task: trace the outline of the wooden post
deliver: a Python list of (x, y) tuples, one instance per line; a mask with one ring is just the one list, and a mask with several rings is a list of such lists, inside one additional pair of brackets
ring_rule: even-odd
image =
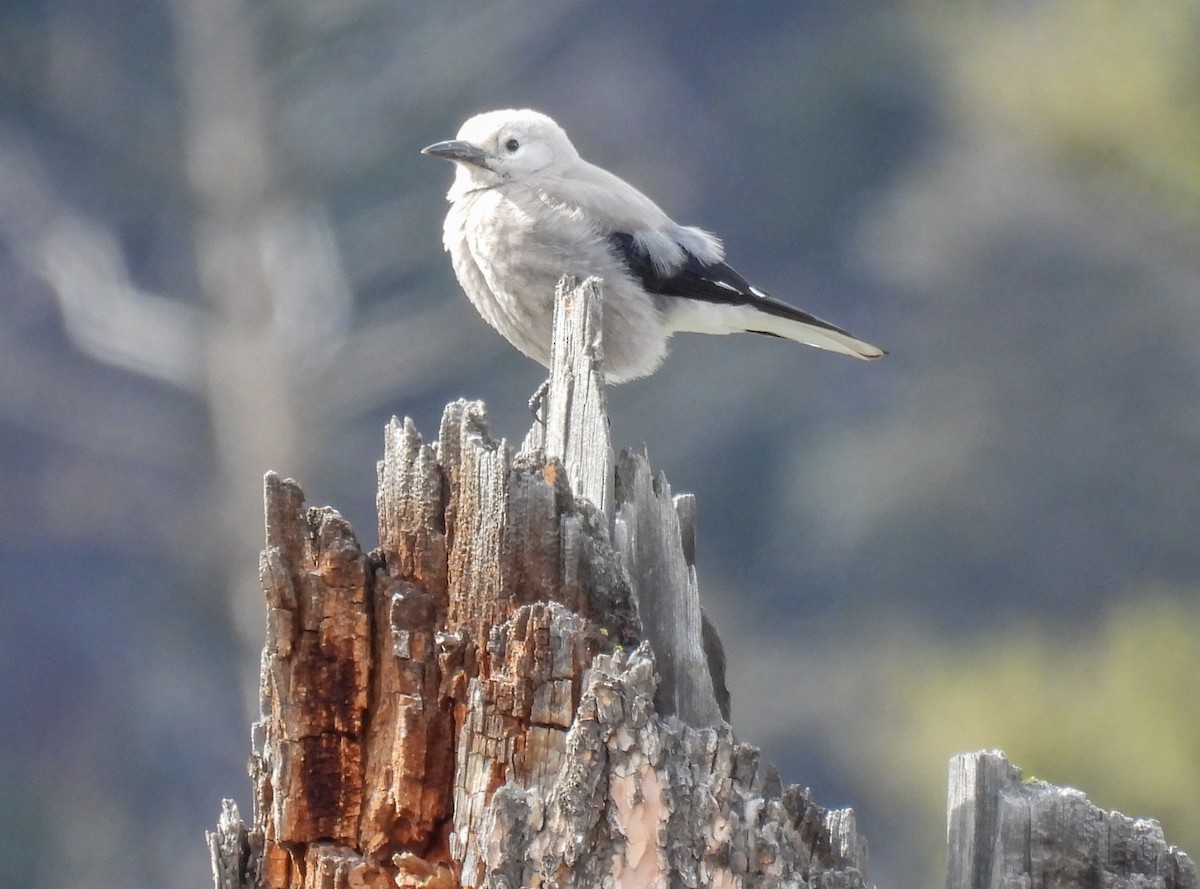
[[(332, 508), (305, 508), (300, 487), (269, 472), (265, 481), (266, 544), (259, 564), (268, 617), (261, 676), (261, 717), (253, 730), (254, 817), (248, 826), (228, 800), (209, 840), (217, 889), (456, 889), (460, 887), (802, 887), (863, 889), (868, 856), (851, 810), (825, 811), (797, 786), (786, 787), (755, 748), (739, 743), (724, 717), (719, 641), (701, 614), (694, 560), (694, 498), (675, 496), (642, 454), (612, 455), (603, 399), (600, 283), (560, 286), (546, 427), (535, 425), (519, 453), (491, 437), (482, 403), (459, 401), (446, 407), (436, 443), (427, 444), (409, 421), (389, 423), (378, 473), (379, 548), (364, 553), (349, 525)], [(976, 803), (966, 788), (1010, 786), (1001, 782), (979, 784), (965, 764), (952, 801), (950, 889), (1068, 884), (996, 881), (997, 844), (998, 802)], [(1173, 850), (1156, 858), (1176, 882), (1103, 884), (1195, 889), (1195, 871)]]
[(1001, 752), (980, 752), (955, 756), (950, 763), (948, 813), (948, 860), (947, 889), (1002, 889), (1009, 886), (1042, 889), (1089, 887), (1112, 889), (1196, 889), (1197, 871), (1187, 854), (1167, 844), (1157, 821), (1133, 819), (1097, 808), (1078, 790), (1056, 787), (1040, 781), (1023, 781), (1021, 773)]

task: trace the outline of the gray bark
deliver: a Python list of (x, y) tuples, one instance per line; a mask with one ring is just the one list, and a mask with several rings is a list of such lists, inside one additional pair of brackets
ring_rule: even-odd
[[(867, 852), (851, 810), (825, 811), (737, 739), (728, 721), (719, 638), (701, 613), (695, 564), (695, 500), (676, 496), (641, 454), (612, 455), (603, 398), (600, 283), (560, 287), (546, 427), (535, 426), (518, 453), (490, 436), (482, 403), (459, 401), (447, 406), (435, 444), (426, 444), (410, 421), (389, 423), (378, 473), (379, 549), (364, 554), (350, 526), (332, 508), (306, 509), (298, 485), (268, 473), (265, 486), (267, 537), (260, 570), (268, 617), (251, 770), (255, 788), (254, 823), (244, 826), (230, 802), (209, 840), (217, 889), (534, 887), (865, 887)], [(1023, 881), (1017, 865), (1033, 859), (1038, 874), (1063, 871), (1052, 857), (1097, 819), (1082, 797), (1022, 822), (1029, 791), (990, 759), (963, 761), (952, 788), (950, 887), (1094, 885)], [(1161, 881), (1093, 884), (1195, 889), (1195, 872), (1181, 852), (1156, 850), (1154, 830), (1133, 821), (1131, 840), (1105, 847), (1102, 864)]]
[(1078, 790), (1056, 787), (1040, 781), (1023, 781), (1021, 771), (998, 752), (980, 752), (953, 757), (950, 766), (948, 809), (948, 864), (947, 889), (1110, 889), (1197, 889), (1196, 867), (1184, 852), (1167, 844), (1157, 821), (1137, 820), (1097, 808)]

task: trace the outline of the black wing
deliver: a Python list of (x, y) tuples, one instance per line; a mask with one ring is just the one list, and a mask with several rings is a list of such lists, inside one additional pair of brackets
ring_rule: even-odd
[(741, 274), (724, 262), (705, 264), (689, 251), (683, 250), (686, 258), (682, 266), (669, 275), (659, 274), (646, 251), (638, 246), (630, 233), (615, 232), (609, 236), (609, 241), (617, 255), (647, 292), (663, 296), (690, 299), (717, 304), (740, 305), (749, 306), (766, 313), (822, 328), (849, 336), (853, 336), (841, 328), (769, 296), (751, 285)]

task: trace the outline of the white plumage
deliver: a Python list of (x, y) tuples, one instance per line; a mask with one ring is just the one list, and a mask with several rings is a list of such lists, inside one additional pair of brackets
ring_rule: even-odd
[(615, 175), (582, 159), (561, 127), (546, 115), (530, 110), (500, 110), (477, 115), (464, 122), (456, 139), (428, 146), (422, 153), (454, 161), (456, 170), (443, 239), (459, 283), (482, 317), (524, 354), (545, 366), (549, 366), (555, 286), (563, 274), (604, 279), (603, 335), (606, 379), (615, 384), (651, 374), (663, 361), (669, 336), (680, 331), (722, 334), (745, 331), (769, 334), (864, 359), (880, 357), (883, 351), (830, 324), (764, 294), (725, 263), (723, 246), (715, 236), (698, 228), (679, 225), (645, 195)]

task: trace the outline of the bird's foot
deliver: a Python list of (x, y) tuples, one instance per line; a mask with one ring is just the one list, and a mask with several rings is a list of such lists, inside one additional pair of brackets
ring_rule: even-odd
[(546, 401), (550, 385), (550, 378), (541, 383), (530, 398), (528, 403), (534, 419), (536, 423), (545, 426), (546, 420), (542, 410), (546, 407)]

